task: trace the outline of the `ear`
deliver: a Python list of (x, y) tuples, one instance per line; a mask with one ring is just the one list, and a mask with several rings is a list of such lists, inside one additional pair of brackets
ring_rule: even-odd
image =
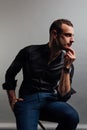
[(54, 39), (57, 37), (57, 32), (54, 28), (54, 30), (52, 30), (51, 35)]

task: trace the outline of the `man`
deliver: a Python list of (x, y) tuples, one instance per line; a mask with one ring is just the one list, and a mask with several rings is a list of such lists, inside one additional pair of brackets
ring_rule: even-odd
[[(54, 21), (50, 27), (49, 31), (50, 35), (48, 43), (43, 45), (32, 45), (24, 48), (19, 52), (9, 68), (8, 69), (6, 73), (5, 79), (5, 83), (3, 85), (3, 89), (6, 89), (7, 91), (8, 96), (10, 105), (15, 115), (16, 119), (17, 126), (17, 130), (37, 130), (38, 121), (41, 120), (56, 122), (58, 123), (56, 130), (76, 130), (77, 125), (79, 121), (79, 117), (77, 111), (71, 106), (66, 102), (71, 96), (74, 92), (74, 91), (71, 87), (72, 80), (73, 74), (73, 63), (76, 58), (75, 51), (71, 48), (72, 44), (74, 41), (74, 30), (73, 25), (70, 20), (64, 19), (59, 19)], [(16, 82), (15, 78), (17, 74), (22, 68), (23, 72), (23, 79), (19, 92), (19, 98), (16, 97), (15, 90), (16, 86)]]

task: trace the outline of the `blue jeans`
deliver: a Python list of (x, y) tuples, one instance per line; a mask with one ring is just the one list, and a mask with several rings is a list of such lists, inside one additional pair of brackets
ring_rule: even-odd
[(79, 121), (79, 117), (78, 114), (74, 108), (69, 105), (69, 104), (65, 102), (61, 102), (57, 100), (57, 98), (55, 94), (40, 92), (42, 93), (37, 93), (32, 95), (28, 95), (23, 97), (24, 100), (23, 101), (19, 101), (15, 104), (14, 111), (16, 119), (17, 129), (18, 130), (37, 130), (38, 122), (38, 120), (42, 120), (46, 121), (57, 122), (58, 124), (56, 130), (75, 130)]

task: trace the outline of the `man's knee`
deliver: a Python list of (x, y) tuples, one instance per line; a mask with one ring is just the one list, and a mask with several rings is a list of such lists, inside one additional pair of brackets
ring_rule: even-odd
[(67, 112), (67, 116), (66, 119), (67, 117), (66, 121), (68, 122), (68, 124), (74, 127), (76, 127), (79, 122), (79, 116), (77, 112), (78, 111), (69, 111), (71, 112)]

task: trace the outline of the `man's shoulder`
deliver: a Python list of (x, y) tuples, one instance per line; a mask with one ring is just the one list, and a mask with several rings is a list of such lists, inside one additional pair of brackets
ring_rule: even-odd
[(44, 47), (45, 46), (47, 45), (45, 44), (39, 44), (41, 45), (37, 44), (33, 44), (35, 45), (30, 45), (25, 47), (20, 50), (23, 52), (31, 52)]

